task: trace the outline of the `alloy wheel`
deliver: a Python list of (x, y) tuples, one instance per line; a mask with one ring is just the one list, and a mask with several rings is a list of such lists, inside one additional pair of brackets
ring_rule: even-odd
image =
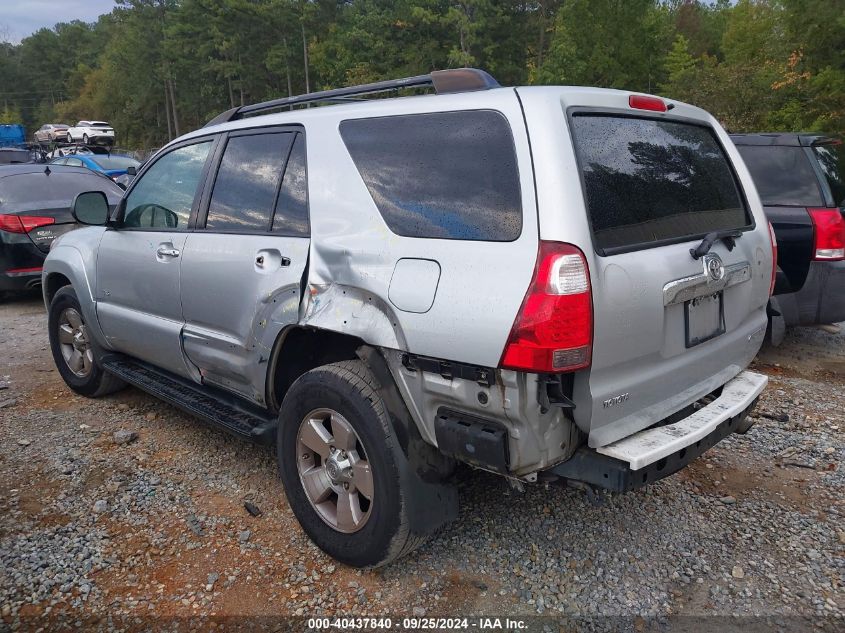
[(326, 524), (336, 530), (345, 533), (353, 533), (363, 528), (370, 516), (373, 505), (374, 479), (361, 440), (352, 426), (344, 417), (334, 410), (324, 408), (311, 411), (301, 422), (297, 435), (297, 466), (299, 477), (309, 503)]
[(94, 364), (93, 353), (85, 324), (79, 312), (74, 308), (66, 308), (61, 312), (58, 323), (58, 339), (62, 356), (67, 366), (73, 374), (81, 378), (86, 378), (92, 371)]

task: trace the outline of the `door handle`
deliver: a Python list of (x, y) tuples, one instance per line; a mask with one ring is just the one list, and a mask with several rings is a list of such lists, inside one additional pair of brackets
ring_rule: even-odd
[(263, 268), (268, 267), (273, 270), (276, 267), (285, 267), (290, 266), (291, 261), (288, 257), (282, 256), (278, 250), (274, 249), (270, 249), (261, 251), (255, 256), (254, 263), (257, 268)]
[(164, 257), (170, 257), (174, 258), (180, 256), (180, 250), (175, 248), (162, 245), (157, 249), (157, 255)]

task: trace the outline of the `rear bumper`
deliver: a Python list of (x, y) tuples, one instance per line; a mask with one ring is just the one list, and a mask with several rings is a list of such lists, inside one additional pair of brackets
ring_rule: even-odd
[(560, 477), (585, 482), (615, 492), (625, 492), (642, 486), (677, 472), (732, 432), (746, 432), (749, 427), (745, 418), (769, 380), (766, 376), (746, 371), (724, 385), (721, 395), (712, 402), (677, 422), (645, 430), (606, 446), (595, 449), (586, 447), (579, 448), (570, 459), (550, 469), (551, 473)]
[(845, 321), (845, 261), (830, 262), (816, 261), (811, 263), (805, 283), (799, 291), (775, 296), (779, 310), (787, 326), (802, 325), (812, 325)]
[(27, 290), (40, 287), (42, 275), (40, 268), (25, 272), (0, 273), (0, 291), (18, 291)]

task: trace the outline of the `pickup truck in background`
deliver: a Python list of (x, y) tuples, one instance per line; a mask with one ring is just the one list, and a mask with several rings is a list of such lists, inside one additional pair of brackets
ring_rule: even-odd
[(764, 206), (765, 212), (774, 229), (778, 246), (778, 266), (774, 294), (770, 301), (771, 338), (773, 343), (779, 344), (787, 326), (833, 324), (845, 320), (845, 171), (845, 150), (841, 139), (817, 134), (773, 133), (752, 133), (731, 136), (752, 176)]

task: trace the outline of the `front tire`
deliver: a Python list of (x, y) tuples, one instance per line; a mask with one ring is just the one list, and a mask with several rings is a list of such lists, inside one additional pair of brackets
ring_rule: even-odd
[(67, 134), (66, 139), (67, 143), (71, 143), (73, 142), (73, 138), (71, 134)]
[(122, 389), (126, 384), (115, 376), (104, 371), (99, 364), (100, 352), (89, 332), (76, 294), (71, 286), (65, 286), (56, 293), (51, 302), (48, 313), (48, 329), (51, 351), (57, 368), (65, 383), (75, 392), (88, 397), (97, 398)]
[(343, 563), (356, 567), (375, 567), (387, 564), (412, 550), (424, 541), (424, 537), (413, 535), (410, 530), (406, 498), (410, 491), (403, 489), (395, 451), (399, 450), (386, 408), (379, 394), (379, 384), (362, 361), (346, 361), (316, 368), (304, 374), (290, 387), (282, 405), (278, 428), (277, 457), (281, 476), (291, 508), (308, 536), (326, 553)]
[(89, 138), (87, 134), (83, 134), (83, 144), (87, 145), (89, 142)]

